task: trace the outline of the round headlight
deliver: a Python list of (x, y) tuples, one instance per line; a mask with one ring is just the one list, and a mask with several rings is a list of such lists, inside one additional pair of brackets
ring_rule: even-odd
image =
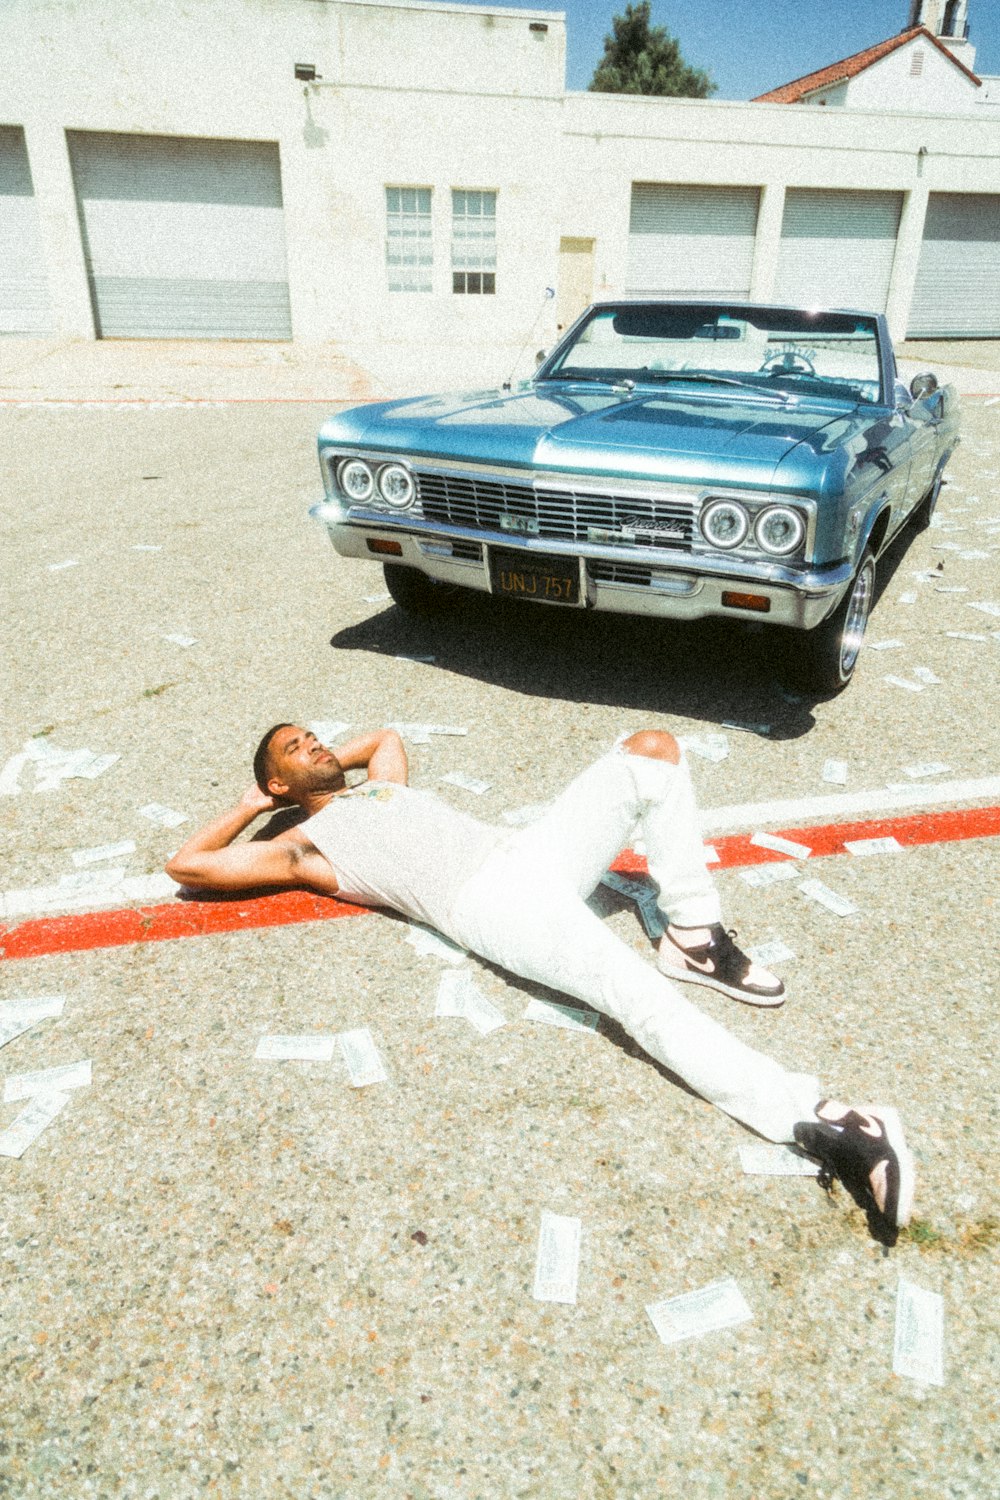
[(338, 484), (349, 500), (356, 503), (362, 503), (371, 498), (374, 488), (374, 476), (368, 464), (361, 459), (349, 459), (340, 464), (337, 474)]
[(803, 519), (797, 511), (786, 507), (769, 507), (759, 515), (754, 528), (755, 537), (762, 550), (774, 555), (785, 555), (795, 550), (801, 544), (805, 529)]
[(749, 529), (749, 519), (747, 513), (742, 506), (734, 502), (720, 500), (710, 503), (702, 513), (700, 523), (703, 534), (710, 543), (719, 548), (728, 549), (738, 546), (745, 538)]
[(415, 494), (414, 481), (409, 471), (401, 464), (389, 464), (380, 469), (378, 477), (378, 489), (383, 500), (392, 507), (402, 509), (408, 507), (413, 501)]

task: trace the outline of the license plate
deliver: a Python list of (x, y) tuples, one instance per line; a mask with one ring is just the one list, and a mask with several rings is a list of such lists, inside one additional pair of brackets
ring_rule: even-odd
[(492, 587), (495, 594), (507, 597), (554, 604), (579, 604), (579, 565), (576, 559), (566, 559), (492, 549), (490, 559)]

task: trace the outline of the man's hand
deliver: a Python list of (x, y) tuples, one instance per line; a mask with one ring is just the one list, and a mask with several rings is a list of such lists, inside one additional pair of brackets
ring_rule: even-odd
[(287, 805), (280, 802), (268, 792), (261, 791), (255, 782), (248, 787), (239, 800), (238, 806), (252, 813), (255, 818), (264, 814), (276, 811), (280, 807)]

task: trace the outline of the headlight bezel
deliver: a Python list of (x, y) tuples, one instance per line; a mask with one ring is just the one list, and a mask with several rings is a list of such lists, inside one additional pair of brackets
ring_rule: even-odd
[[(815, 502), (807, 498), (787, 498), (763, 492), (706, 487), (700, 491), (694, 522), (694, 542), (696, 551), (709, 558), (713, 555), (746, 562), (798, 566), (806, 562), (811, 556), (814, 545), (817, 516)], [(797, 533), (794, 544), (779, 553), (762, 545), (757, 534), (757, 528), (761, 518), (776, 510), (786, 512), (795, 520)], [(748, 525), (739, 540), (720, 544), (706, 530), (705, 522), (723, 506), (740, 509), (746, 514)]]
[[(416, 483), (411, 468), (400, 462), (395, 460), (379, 466), (376, 476), (376, 486), (380, 500), (394, 511), (401, 511), (411, 508), (416, 498)], [(393, 499), (386, 492), (386, 483), (391, 481), (390, 476), (403, 476), (409, 489), (404, 500)]]
[[(323, 456), (324, 470), (329, 477), (331, 494), (349, 509), (368, 509), (395, 514), (403, 514), (418, 507), (419, 495), (417, 476), (409, 459), (392, 456), (382, 457), (363, 452), (327, 450)], [(353, 493), (345, 481), (350, 474), (367, 476), (368, 482), (362, 492)], [(394, 479), (402, 497), (394, 499), (386, 490)], [(398, 485), (405, 475), (405, 485)]]
[[(742, 545), (751, 531), (751, 518), (745, 506), (739, 500), (716, 496), (710, 499), (703, 506), (698, 518), (698, 527), (705, 541), (712, 547), (722, 551), (729, 552)], [(729, 511), (736, 516), (742, 528), (734, 540), (722, 541), (711, 535), (709, 529), (710, 519), (722, 511)]]
[[(792, 506), (774, 503), (763, 508), (753, 521), (753, 537), (762, 552), (771, 557), (786, 557), (798, 551), (805, 538), (806, 526), (802, 514)], [(762, 532), (768, 519), (779, 515), (790, 517), (796, 529), (790, 544), (780, 547), (768, 545), (763, 538)]]
[[(356, 455), (349, 455), (337, 460), (335, 467), (336, 484), (341, 493), (349, 503), (362, 505), (370, 501), (376, 492), (376, 473), (368, 461)], [(356, 494), (351, 491), (345, 481), (345, 474), (350, 469), (357, 469), (364, 472), (367, 477), (367, 488), (364, 494)]]

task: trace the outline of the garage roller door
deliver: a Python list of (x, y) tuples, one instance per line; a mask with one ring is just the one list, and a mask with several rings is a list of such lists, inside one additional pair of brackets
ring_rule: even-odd
[(632, 188), (627, 291), (639, 293), (670, 293), (688, 296), (714, 295), (743, 296), (749, 294), (759, 202), (759, 188), (725, 188), (634, 183)]
[(291, 332), (279, 159), (276, 143), (69, 132), (68, 140), (97, 330), (101, 337), (289, 339)]
[(786, 195), (774, 299), (781, 303), (853, 308), (884, 313), (888, 297), (902, 203), (901, 193), (856, 191), (789, 189)]
[(23, 129), (0, 126), (0, 334), (39, 334), (49, 332), (51, 327), (49, 298), (38, 228), (36, 206)]
[(1000, 336), (1000, 195), (930, 194), (907, 336)]

